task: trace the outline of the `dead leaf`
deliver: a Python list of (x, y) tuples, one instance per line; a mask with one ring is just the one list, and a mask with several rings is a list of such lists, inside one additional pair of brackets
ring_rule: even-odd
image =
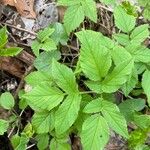
[(2, 0), (2, 2), (4, 5), (8, 5), (16, 7), (16, 8), (18, 12), (19, 13), (23, 16), (27, 18), (35, 18), (36, 16), (36, 15), (33, 9), (34, 4), (34, 0)]

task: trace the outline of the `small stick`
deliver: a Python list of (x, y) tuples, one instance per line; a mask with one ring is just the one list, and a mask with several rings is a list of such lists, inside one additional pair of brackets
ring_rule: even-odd
[(19, 27), (17, 27), (11, 24), (7, 23), (0, 23), (2, 24), (13, 28), (18, 30), (26, 32), (35, 36), (37, 36), (37, 33), (30, 31), (27, 30)]
[(37, 144), (33, 144), (29, 146), (25, 149), (27, 150), (31, 148)]
[(19, 92), (22, 87), (23, 87), (24, 83), (24, 78), (33, 70), (34, 66), (32, 65), (30, 66), (29, 66), (22, 77), (17, 89), (16, 90), (14, 95), (14, 99), (17, 99), (18, 95)]

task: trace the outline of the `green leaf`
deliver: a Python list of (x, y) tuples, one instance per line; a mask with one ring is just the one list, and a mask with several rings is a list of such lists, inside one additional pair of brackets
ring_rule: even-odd
[(112, 50), (116, 44), (113, 40), (105, 36), (100, 33), (99, 32), (100, 36), (99, 43), (100, 41), (101, 45), (106, 47), (107, 49)]
[(138, 0), (138, 2), (140, 5), (145, 7), (146, 6), (149, 4), (149, 0)]
[(150, 85), (149, 87), (150, 83), (150, 71), (148, 70), (146, 70), (143, 75), (142, 80), (142, 86), (147, 97), (147, 100), (150, 107)]
[(0, 49), (0, 56), (14, 56), (18, 54), (22, 51), (22, 48), (16, 47), (10, 47), (8, 48), (4, 48)]
[(135, 28), (132, 32), (130, 36), (131, 42), (134, 43), (135, 42), (136, 43), (140, 43), (144, 41), (149, 35), (149, 30), (148, 29), (149, 25), (147, 24), (143, 24), (145, 25), (141, 25)]
[(59, 51), (53, 51), (49, 52), (43, 52), (39, 55), (40, 56), (36, 58), (34, 62), (34, 66), (36, 67), (38, 71), (46, 72), (47, 74), (51, 74), (52, 70), (51, 72), (52, 68), (52, 60), (54, 57), (57, 61), (58, 60), (61, 58), (61, 55)]
[(55, 41), (52, 39), (49, 38), (45, 40), (41, 45), (41, 49), (46, 51), (50, 51), (55, 50), (57, 49)]
[(14, 106), (14, 99), (11, 93), (7, 92), (6, 92), (2, 94), (0, 98), (0, 104), (3, 108), (8, 109), (8, 110), (13, 108)]
[[(92, 80), (96, 81), (101, 80), (101, 78), (105, 77), (109, 70), (111, 66), (111, 57), (109, 52), (107, 48), (101, 45), (100, 39), (100, 34), (96, 32), (89, 30), (85, 31), (82, 31), (76, 34), (79, 39), (80, 40), (82, 44), (81, 46), (80, 63), (81, 68), (85, 75)], [(90, 62), (89, 60), (90, 57)]]
[(88, 87), (88, 88), (96, 93), (102, 94), (100, 93), (104, 92), (102, 90), (101, 82), (99, 81), (86, 81), (85, 83)]
[(103, 117), (97, 114), (90, 116), (89, 118), (85, 120), (82, 127), (82, 131), (80, 137), (81, 135), (81, 142), (83, 145), (83, 149), (88, 150), (103, 150), (107, 143), (109, 139), (109, 128), (107, 123)]
[(27, 137), (31, 138), (33, 136), (34, 132), (32, 125), (29, 121), (24, 128), (22, 132), (23, 133), (26, 135), (27, 135)]
[(133, 120), (136, 125), (142, 129), (146, 129), (146, 128), (150, 127), (150, 116), (145, 114), (146, 115), (142, 115), (134, 114), (134, 120)]
[(97, 15), (96, 4), (94, 0), (81, 0), (81, 3), (86, 17), (87, 17), (92, 20), (92, 21), (96, 23), (97, 21)]
[(65, 132), (70, 128), (77, 118), (79, 109), (80, 109), (80, 106), (81, 96), (77, 94), (71, 94), (67, 96), (67, 97), (56, 112), (55, 117), (55, 129), (57, 134), (61, 134)]
[(118, 28), (124, 32), (128, 33), (129, 32), (135, 27), (135, 24), (136, 18), (132, 16), (127, 14), (125, 10), (120, 6), (117, 6), (114, 11), (115, 24)]
[(36, 132), (36, 133), (40, 134), (47, 133), (53, 130), (54, 128), (54, 112), (48, 112), (44, 111), (46, 112), (36, 112), (33, 117), (32, 119), (32, 123), (33, 127)]
[(123, 47), (118, 45), (114, 46), (114, 47), (111, 51), (112, 58), (116, 66), (117, 65), (118, 65), (124, 61), (125, 61), (132, 58), (131, 54)]
[(63, 25), (60, 23), (56, 22), (56, 23), (51, 26), (55, 29), (55, 30), (53, 34), (52, 33), (51, 37), (55, 42), (57, 44), (61, 43), (63, 45), (67, 45), (68, 37), (68, 36), (65, 30)]
[(145, 19), (150, 19), (150, 5), (149, 0), (138, 0), (139, 4), (144, 7), (143, 15)]
[(42, 84), (45, 83), (52, 83), (52, 77), (48, 74), (45, 72), (39, 71), (35, 71), (31, 73), (25, 77), (25, 82), (26, 80), (27, 84), (29, 84), (34, 87), (35, 86), (36, 86), (42, 83)]
[(49, 141), (49, 135), (47, 134), (38, 134), (36, 137), (38, 150), (44, 150), (48, 147)]
[(98, 99), (93, 100), (87, 104), (85, 108), (84, 107), (83, 112), (88, 113), (96, 113), (101, 112), (103, 108), (101, 100), (102, 101), (104, 100), (102, 98), (98, 98)]
[(45, 29), (39, 31), (37, 37), (40, 41), (41, 43), (47, 40), (48, 38), (49, 40), (49, 36), (55, 31), (55, 29), (48, 27), (47, 28), (43, 28)]
[(25, 134), (21, 134), (21, 136), (15, 135), (11, 138), (11, 142), (14, 149), (15, 150), (26, 150), (28, 141), (29, 141), (29, 139)]
[[(20, 136), (16, 134), (14, 135), (13, 135), (11, 139), (11, 143), (14, 149), (20, 144)], [(25, 145), (24, 148), (22, 149), (25, 149)]]
[(144, 46), (135, 44), (136, 43), (133, 43), (129, 45), (125, 47), (127, 48), (126, 49), (129, 53), (130, 51), (130, 54), (134, 57), (135, 61), (135, 62), (139, 62), (148, 63), (150, 62), (150, 53), (149, 49)]
[(102, 102), (101, 100), (102, 108), (102, 113), (104, 117), (108, 123), (111, 128), (117, 133), (121, 135), (126, 138), (128, 138), (128, 134), (127, 125), (126, 121), (122, 114), (120, 113), (119, 109), (116, 104), (114, 104), (110, 102), (103, 100)]
[(144, 63), (138, 62), (140, 63), (135, 63), (135, 67), (137, 71), (137, 73), (138, 75), (143, 73), (146, 69), (146, 67)]
[(121, 4), (122, 7), (124, 8), (127, 13), (127, 14), (132, 15), (136, 17), (138, 17), (138, 11), (137, 6), (136, 6), (134, 1), (129, 2), (131, 1), (122, 1)]
[(67, 144), (67, 141), (62, 141), (59, 139), (57, 139), (53, 138), (50, 143), (50, 150), (71, 150), (71, 147), (68, 142)]
[(84, 12), (82, 7), (79, 3), (78, 5), (70, 6), (65, 13), (64, 20), (64, 25), (66, 30), (68, 34), (72, 31), (76, 29), (78, 26), (79, 28), (79, 25), (83, 22), (84, 18)]
[(6, 44), (8, 42), (8, 38), (7, 31), (6, 27), (4, 27), (0, 29), (0, 48), (3, 48)]
[(35, 40), (34, 40), (31, 45), (31, 47), (33, 51), (33, 53), (37, 56), (39, 56), (39, 50), (41, 49), (42, 45), (43, 44), (39, 42), (41, 41)]
[(101, 2), (105, 4), (106, 5), (115, 4), (116, 0), (98, 0)]
[(131, 73), (133, 68), (133, 60), (131, 59), (126, 61), (125, 61), (116, 66), (112, 72), (106, 76), (106, 77), (102, 82), (102, 90), (106, 93), (111, 93), (116, 91), (127, 81), (128, 77)]
[(58, 88), (52, 87), (51, 88), (49, 84), (42, 84), (40, 85), (39, 85), (32, 89), (31, 92), (25, 93), (27, 94), (23, 95), (23, 98), (27, 99), (28, 104), (33, 108), (36, 109), (49, 110), (49, 111), (55, 107), (60, 104), (60, 102), (63, 100), (64, 96), (64, 95)]
[(57, 49), (56, 44), (50, 37), (50, 36), (55, 30), (55, 29), (48, 27), (38, 32), (37, 37), (37, 39), (33, 41), (31, 47), (33, 51), (36, 56), (39, 56), (39, 50), (42, 49), (46, 51), (56, 50)]
[(130, 42), (129, 35), (122, 33), (116, 33), (118, 34), (114, 34), (113, 36), (116, 41), (120, 44), (124, 46), (128, 45)]
[(66, 6), (70, 6), (80, 4), (81, 0), (75, 0), (77, 1), (73, 0), (58, 0), (57, 4), (60, 5)]
[(127, 121), (133, 121), (133, 113), (136, 111), (142, 111), (140, 110), (144, 109), (145, 105), (145, 100), (143, 99), (128, 99), (119, 104), (119, 108), (121, 113), (124, 115)]
[(86, 119), (91, 115), (83, 112), (84, 107), (92, 100), (94, 99), (88, 94), (84, 94), (83, 93), (81, 102), (80, 106), (80, 110), (78, 114), (78, 116), (74, 124), (73, 125), (73, 129), (79, 133), (77, 134), (80, 134), (82, 130), (82, 125), (85, 120)]
[(92, 101), (87, 105), (86, 106), (83, 111), (86, 113), (95, 113), (102, 112), (103, 115), (105, 120), (107, 121), (109, 125), (114, 131), (123, 136), (127, 138), (128, 137), (127, 126), (125, 119), (121, 113), (120, 113), (119, 109), (116, 104), (114, 104), (111, 102), (109, 102), (100, 98), (97, 99)]
[(50, 38), (45, 39), (43, 42), (41, 42), (37, 40), (33, 41), (31, 47), (33, 51), (36, 56), (39, 56), (39, 53), (40, 49), (47, 51), (57, 50), (55, 49), (57, 49), (56, 44), (57, 43), (53, 42), (55, 41)]
[(52, 74), (55, 81), (59, 87), (67, 93), (69, 94), (72, 93), (78, 93), (78, 86), (76, 82), (75, 76), (72, 70), (66, 66), (57, 62), (56, 60), (53, 60), (52, 65)]
[(134, 89), (132, 88), (136, 88), (135, 87), (138, 82), (138, 75), (136, 70), (134, 67), (134, 70), (133, 70), (131, 75), (129, 77), (126, 83), (122, 86), (122, 90), (125, 95), (125, 96), (129, 96), (127, 95)]
[(2, 135), (6, 132), (9, 125), (10, 124), (6, 121), (2, 119), (0, 119), (0, 135)]
[(150, 20), (150, 7), (149, 9), (150, 5), (150, 4), (146, 7), (145, 8), (143, 14), (144, 18)]
[(21, 97), (25, 94), (25, 91), (24, 90), (20, 90), (18, 94), (19, 100), (19, 107), (21, 110), (25, 109), (28, 105), (26, 99)]

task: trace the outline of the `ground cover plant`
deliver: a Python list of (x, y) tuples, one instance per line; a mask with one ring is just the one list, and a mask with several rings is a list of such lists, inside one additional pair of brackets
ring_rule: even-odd
[[(150, 72), (150, 53), (148, 41), (149, 41), (149, 30), (150, 4), (149, 0), (139, 0), (136, 7), (129, 1), (122, 2), (106, 0), (97, 1), (91, 0), (58, 0), (57, 5), (62, 6), (66, 9), (62, 23), (58, 22), (47, 27), (41, 30), (37, 33), (36, 38), (31, 45), (31, 49), (36, 58), (33, 65), (36, 69), (24, 77), (25, 83), (28, 89), (24, 88), (19, 90), (17, 97), (14, 98), (12, 93), (8, 92), (1, 93), (0, 100), (0, 106), (12, 113), (7, 119), (0, 119), (0, 136), (7, 132), (12, 145), (13, 149), (18, 150), (32, 149), (35, 145), (38, 150), (48, 149), (53, 150), (68, 150), (73, 149), (71, 138), (73, 136), (79, 137), (80, 147), (84, 150), (104, 150), (109, 142), (111, 132), (114, 132), (122, 137), (126, 142), (128, 149), (139, 150), (150, 150), (149, 136), (150, 130)], [(113, 8), (112, 12), (114, 23), (114, 30), (111, 35), (104, 34), (93, 28), (99, 19), (98, 12), (98, 3), (103, 4), (107, 9), (107, 5)], [(22, 48), (16, 47), (7, 47), (8, 38), (6, 26), (0, 29), (0, 56), (14, 56), (21, 52)], [(75, 47), (78, 51), (74, 64), (70, 66), (70, 62), (63, 62), (62, 57), (62, 48), (68, 47), (72, 39), (76, 42)], [(26, 122), (24, 126), (21, 122), (22, 114), (27, 109), (33, 110), (31, 117)], [(120, 93), (121, 98), (117, 97)]]

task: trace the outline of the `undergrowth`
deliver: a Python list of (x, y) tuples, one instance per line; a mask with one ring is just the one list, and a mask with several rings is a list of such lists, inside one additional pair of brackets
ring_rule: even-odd
[[(103, 4), (114, 6), (113, 16), (114, 14), (115, 31), (112, 35), (111, 38), (99, 32), (84, 27), (84, 21), (86, 20), (97, 23), (97, 15), (96, 2), (93, 0), (58, 0), (58, 5), (67, 7), (64, 18), (63, 23), (56, 23), (38, 32), (37, 37), (33, 42), (31, 47), (36, 57), (34, 65), (37, 70), (31, 73), (25, 77), (26, 84), (31, 87), (29, 91), (21, 90), (19, 94), (19, 104), (20, 114), (15, 113), (15, 101), (11, 93), (7, 92), (1, 94), (0, 101), (1, 107), (12, 112), (12, 116), (7, 120), (0, 119), (0, 136), (9, 129), (18, 128), (17, 132), (11, 137), (11, 142), (15, 150), (25, 150), (33, 138), (39, 150), (43, 150), (48, 147), (52, 150), (71, 150), (70, 137), (72, 133), (80, 137), (83, 150), (103, 150), (109, 141), (111, 129), (128, 141), (128, 149), (141, 150), (148, 150), (150, 147), (146, 144), (146, 140), (150, 131), (150, 116), (148, 115), (150, 103), (150, 53), (149, 48), (145, 45), (144, 41), (149, 38), (149, 24), (137, 24), (137, 20), (142, 17), (145, 22), (150, 18), (150, 4), (149, 0), (140, 0), (137, 6), (132, 5), (129, 1), (118, 3), (114, 0), (101, 0)], [(66, 46), (70, 35), (75, 36), (80, 48), (76, 65), (72, 68), (61, 62), (60, 46)], [(13, 56), (18, 54), (23, 49), (19, 48), (6, 47), (8, 40), (6, 26), (0, 30), (0, 56)], [(34, 112), (33, 117), (29, 120), (24, 129), (20, 129), (19, 123), (21, 118), (22, 112), (30, 106)], [(118, 98), (114, 95), (117, 93), (122, 94), (123, 98), (118, 103)], [(138, 12), (138, 6), (142, 6), (142, 11)], [(128, 130), (132, 124), (132, 131)]]

